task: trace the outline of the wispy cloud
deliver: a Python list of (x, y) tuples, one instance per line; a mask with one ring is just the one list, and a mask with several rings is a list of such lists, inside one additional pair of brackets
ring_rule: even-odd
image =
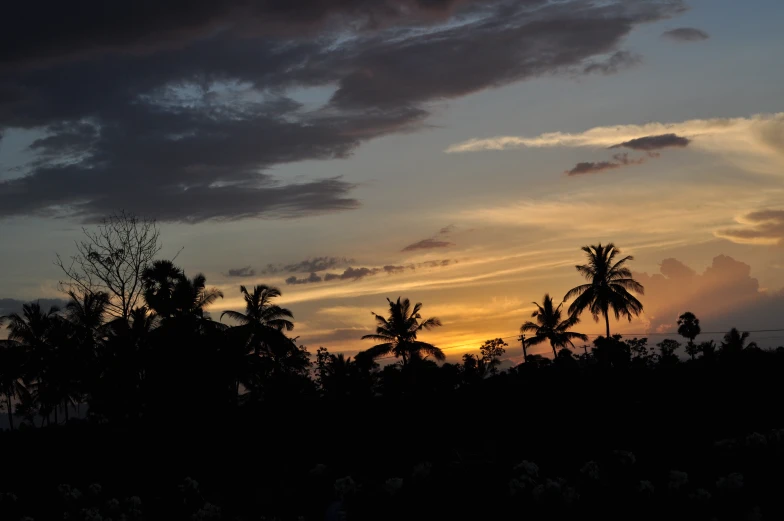
[(736, 243), (747, 244), (779, 245), (784, 244), (784, 210), (762, 210), (749, 213), (738, 219), (739, 226), (717, 230), (714, 234), (718, 237), (724, 238)]
[(251, 277), (255, 276), (256, 272), (253, 268), (249, 266), (238, 268), (230, 268), (226, 274), (223, 275), (230, 277), (244, 278)]

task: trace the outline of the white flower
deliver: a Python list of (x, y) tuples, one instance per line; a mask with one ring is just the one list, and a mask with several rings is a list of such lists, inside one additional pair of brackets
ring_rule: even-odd
[(739, 473), (732, 473), (728, 475), (719, 479), (716, 484), (718, 489), (727, 490), (737, 490), (743, 488), (744, 482), (744, 476)]
[(521, 472), (533, 479), (538, 478), (539, 468), (535, 463), (525, 460), (513, 468), (516, 471)]
[(350, 475), (345, 477), (337, 479), (334, 484), (334, 489), (338, 496), (341, 499), (355, 492), (356, 488), (356, 484)]
[(637, 490), (639, 493), (647, 495), (652, 495), (656, 492), (654, 486), (651, 481), (645, 480), (641, 480), (638, 485)]
[(327, 470), (327, 466), (324, 464), (316, 464), (309, 472), (310, 475), (316, 476), (320, 476), (325, 474)]
[(699, 488), (688, 496), (693, 500), (703, 502), (707, 502), (711, 500), (711, 495), (708, 491), (703, 488)]
[(634, 454), (629, 451), (617, 450), (613, 452), (619, 459), (621, 463), (626, 466), (630, 466), (636, 463), (636, 458)]
[(412, 473), (412, 479), (415, 481), (422, 481), (426, 479), (430, 476), (432, 469), (432, 464), (429, 462), (423, 462), (414, 466)]
[(669, 479), (668, 488), (673, 491), (677, 490), (685, 486), (688, 482), (688, 474), (684, 472), (675, 470), (671, 470), (669, 474)]
[(599, 468), (598, 464), (594, 461), (589, 461), (581, 468), (580, 472), (590, 479), (593, 480), (599, 480)]
[(759, 433), (755, 432), (746, 437), (745, 442), (747, 446), (752, 447), (761, 447), (767, 445), (767, 440), (765, 436)]
[(395, 495), (402, 489), (403, 485), (403, 478), (388, 478), (385, 483), (385, 488), (387, 492), (391, 495)]

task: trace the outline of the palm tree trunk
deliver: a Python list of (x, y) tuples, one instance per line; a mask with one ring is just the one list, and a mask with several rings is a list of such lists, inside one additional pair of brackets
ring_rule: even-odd
[(552, 344), (551, 343), (551, 347), (553, 351), (554, 356), (553, 361), (554, 359), (554, 362), (557, 357), (557, 352), (556, 347)]
[(68, 402), (68, 400), (67, 399), (64, 403), (65, 425), (66, 424), (67, 424), (69, 419)]
[(13, 417), (12, 412), (12, 406), (10, 394), (7, 397), (8, 418), (9, 420), (10, 430), (13, 431), (14, 429)]
[(606, 325), (606, 338), (610, 339), (610, 331), (609, 316), (607, 308), (604, 312)]

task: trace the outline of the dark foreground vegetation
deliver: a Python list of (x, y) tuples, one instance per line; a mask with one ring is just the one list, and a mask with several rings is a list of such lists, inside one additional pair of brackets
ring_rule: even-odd
[[(353, 359), (321, 348), (312, 353), (292, 339), (292, 312), (275, 304), (280, 292), (270, 287), (240, 288), (247, 306), (213, 320), (205, 309), (222, 296), (199, 275), (190, 279), (171, 261), (153, 260), (158, 250), (155, 224), (122, 215), (110, 220), (83, 244), (73, 263), (62, 263), (71, 300), (65, 310), (43, 309), (35, 303), (4, 319), (10, 336), (0, 347), (0, 393), (13, 430), (1, 433), (0, 519), (161, 520), (635, 519), (748, 520), (784, 518), (780, 495), (784, 487), (784, 425), (781, 402), (784, 349), (764, 350), (747, 341), (747, 334), (731, 329), (720, 345), (699, 341), (699, 320), (685, 312), (676, 325), (685, 345), (671, 338), (650, 346), (647, 340), (611, 336), (608, 314), (631, 317), (642, 310), (639, 287), (613, 245), (585, 248), (587, 263), (577, 268), (588, 282), (566, 295), (574, 300), (566, 312), (547, 295), (521, 330), (527, 346), (544, 342), (553, 348), (553, 359), (526, 354), (525, 363), (503, 372), (497, 367), (507, 345), (500, 339), (489, 340), (458, 364), (442, 363), (443, 351), (416, 338), (419, 331), (441, 326), (437, 318), (422, 318), (420, 305), (402, 299), (390, 300), (388, 312), (378, 315), (374, 345)], [(586, 336), (573, 331), (583, 311), (605, 322), (607, 332), (589, 347), (573, 347)]]

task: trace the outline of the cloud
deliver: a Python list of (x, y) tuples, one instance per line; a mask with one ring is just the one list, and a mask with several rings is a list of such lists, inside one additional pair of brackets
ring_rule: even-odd
[(757, 279), (751, 276), (751, 265), (720, 254), (714, 258), (710, 265), (701, 274), (674, 258), (665, 259), (660, 266), (660, 272), (652, 275), (635, 273), (634, 277), (645, 287), (645, 295), (642, 300), (645, 307), (645, 315), (651, 331), (675, 333), (677, 317), (687, 310), (695, 313), (700, 320), (704, 331), (726, 331), (733, 327), (744, 329), (766, 329), (779, 325), (780, 310), (784, 308), (784, 292), (767, 292), (761, 290)]
[(411, 251), (432, 249), (445, 248), (455, 246), (455, 244), (451, 242), (442, 240), (438, 240), (433, 238), (429, 238), (414, 243), (407, 246), (400, 251), (407, 252)]
[[(653, 122), (640, 125), (620, 125), (597, 127), (579, 133), (551, 132), (532, 137), (518, 136), (500, 136), (484, 139), (473, 139), (452, 145), (445, 150), (450, 153), (527, 148), (551, 148), (556, 147), (604, 149), (618, 145), (637, 141), (636, 145), (645, 144), (647, 138), (673, 134), (677, 137), (689, 140), (688, 147), (701, 151), (724, 156), (728, 159), (749, 170), (769, 174), (779, 174), (784, 163), (784, 113), (754, 115), (749, 117), (704, 119), (670, 123)], [(667, 138), (672, 143), (679, 141)]]
[(229, 269), (225, 276), (232, 277), (251, 277), (257, 274), (255, 270), (249, 266), (238, 268), (233, 268)]
[(66, 306), (67, 301), (62, 299), (53, 299), (45, 298), (28, 301), (10, 298), (0, 298), (0, 316), (6, 316), (15, 313), (21, 313), (23, 305), (27, 303), (34, 302), (39, 303), (42, 308), (47, 312), (52, 306), (62, 309)]
[(637, 138), (609, 147), (610, 149), (621, 148), (626, 148), (634, 150), (649, 151), (654, 151), (672, 147), (681, 148), (688, 146), (691, 140), (672, 133), (659, 135)]
[(295, 263), (290, 264), (283, 267), (284, 270), (291, 273), (314, 272), (324, 271), (333, 268), (342, 264), (347, 264), (353, 262), (353, 260), (342, 257), (329, 257), (323, 256), (308, 259)]
[[(36, 158), (15, 177), (0, 182), (0, 217), (22, 215), (71, 216), (92, 222), (119, 208), (167, 221), (188, 222), (250, 218), (288, 218), (356, 209), (355, 185), (343, 179), (311, 177), (298, 182), (269, 173), (275, 166), (294, 162), (347, 158), (366, 141), (389, 134), (416, 131), (425, 125), (433, 104), (483, 90), (553, 73), (581, 72), (609, 54), (608, 73), (620, 43), (636, 26), (677, 15), (685, 7), (681, 1), (656, 2), (616, 0), (606, 2), (526, 0), (430, 0), (313, 2), (309, 0), (202, 2), (183, 8), (182, 2), (135, 4), (89, 0), (77, 10), (61, 2), (13, 4), (0, 27), (0, 130), (29, 129), (42, 136), (30, 147)], [(318, 102), (299, 102), (297, 94), (304, 88), (322, 92)]]
[(315, 283), (322, 282), (323, 278), (315, 273), (311, 273), (309, 277), (305, 278), (297, 278), (296, 276), (292, 276), (286, 279), (285, 283), (289, 285), (297, 285)]
[(444, 248), (455, 246), (453, 242), (446, 240), (453, 232), (456, 228), (455, 225), (449, 225), (440, 229), (433, 237), (415, 242), (405, 247), (400, 251), (407, 252), (421, 250)]
[(662, 33), (662, 37), (679, 42), (693, 42), (705, 40), (710, 38), (710, 35), (705, 31), (695, 28), (689, 27), (685, 27), (666, 31)]
[(736, 243), (747, 244), (757, 244), (780, 245), (784, 244), (784, 210), (763, 210), (749, 213), (738, 220), (740, 224), (738, 227), (718, 230), (714, 233), (717, 237), (724, 238)]
[(583, 71), (586, 74), (597, 73), (607, 75), (614, 74), (624, 69), (632, 67), (640, 63), (643, 59), (640, 55), (626, 51), (617, 51), (606, 59), (602, 61), (591, 63), (586, 66)]
[(327, 273), (324, 278), (325, 281), (340, 280), (357, 280), (369, 276), (375, 275), (381, 271), (379, 268), (369, 268), (365, 267), (357, 268), (349, 267), (342, 274)]
[(613, 155), (614, 162), (607, 161), (595, 162), (583, 162), (579, 163), (573, 168), (565, 172), (565, 173), (570, 176), (599, 173), (605, 171), (619, 168), (623, 166), (641, 164), (645, 162), (645, 158), (630, 159), (626, 153), (622, 153)]

